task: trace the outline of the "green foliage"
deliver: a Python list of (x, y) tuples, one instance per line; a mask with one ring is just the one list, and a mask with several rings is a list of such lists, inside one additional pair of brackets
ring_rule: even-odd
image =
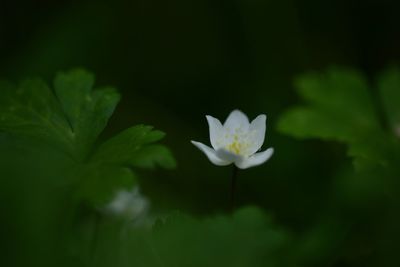
[[(290, 109), (280, 119), (278, 129), (282, 132), (297, 138), (319, 138), (325, 140), (338, 141), (347, 144), (349, 148), (348, 153), (354, 160), (355, 167), (360, 170), (375, 166), (386, 166), (393, 158), (393, 154), (397, 153), (400, 144), (393, 135), (384, 131), (378, 118), (377, 108), (372, 101), (371, 89), (362, 75), (352, 70), (340, 69), (331, 69), (324, 73), (312, 73), (301, 76), (296, 80), (295, 85), (300, 96), (307, 104)], [(389, 88), (396, 88), (396, 80), (392, 74), (389, 78), (386, 74), (381, 82), (386, 87), (382, 91), (384, 95), (388, 95)], [(386, 101), (384, 107), (400, 110), (399, 106), (395, 107)], [(397, 114), (392, 109), (389, 114)]]
[(0, 129), (5, 132), (35, 139), (54, 147), (70, 156), (74, 163), (70, 167), (72, 173), (70, 181), (77, 190), (76, 197), (86, 200), (95, 205), (102, 204), (109, 200), (117, 189), (132, 187), (136, 182), (132, 168), (142, 167), (151, 168), (158, 166), (169, 168), (175, 167), (175, 161), (169, 150), (164, 146), (155, 143), (164, 137), (164, 133), (152, 130), (152, 127), (139, 125), (126, 130), (97, 147), (95, 144), (100, 134), (106, 126), (120, 99), (118, 92), (112, 88), (93, 89), (94, 75), (82, 69), (59, 73), (54, 80), (54, 92), (42, 81), (38, 79), (27, 80), (16, 86), (6, 82), (0, 83), (2, 93), (0, 97), (1, 104), (0, 113)]
[(118, 162), (137, 167), (152, 168), (158, 165), (170, 169), (175, 167), (175, 162), (168, 149), (163, 146), (152, 144), (162, 139), (166, 135), (160, 131), (152, 130), (152, 127), (142, 125), (138, 125), (126, 130), (102, 144), (93, 156), (94, 160), (104, 163), (113, 163)]
[(93, 144), (106, 125), (120, 99), (119, 95), (114, 88), (93, 90), (94, 76), (83, 70), (76, 70), (66, 73), (61, 73), (56, 76), (54, 83), (55, 93), (40, 79), (25, 80), (16, 86), (2, 81), (1, 90), (5, 92), (0, 95), (1, 106), (0, 129), (41, 139), (46, 142), (51, 141), (67, 152), (76, 160), (83, 160), (88, 154)]
[(72, 136), (77, 147), (82, 147), (83, 152), (79, 151), (77, 153), (87, 153), (93, 143), (106, 126), (109, 119), (113, 113), (116, 106), (120, 99), (120, 95), (112, 88), (108, 88), (93, 90), (94, 79), (93, 75), (82, 70), (77, 70), (67, 73), (61, 73), (56, 76), (54, 83), (55, 92), (58, 99), (71, 128)]
[[(273, 211), (274, 216), (256, 207), (239, 208), (235, 213), (210, 215), (199, 218), (183, 213), (171, 213), (167, 210), (153, 211), (144, 218), (116, 216), (105, 207), (118, 190), (133, 188), (139, 181), (139, 169), (174, 168), (176, 163), (169, 149), (158, 142), (166, 135), (150, 126), (138, 125), (129, 128), (104, 141), (99, 139), (115, 109), (121, 96), (112, 88), (94, 89), (94, 76), (83, 69), (57, 74), (52, 89), (39, 79), (26, 80), (17, 86), (6, 82), (0, 83), (0, 140), (0, 204), (11, 202), (0, 209), (8, 214), (4, 221), (5, 228), (0, 230), (6, 241), (11, 263), (22, 266), (122, 266), (164, 267), (188, 266), (335, 266), (343, 261), (353, 266), (391, 266), (390, 260), (395, 258), (397, 251), (383, 249), (389, 244), (394, 247), (399, 215), (390, 211), (399, 206), (398, 173), (397, 163), (400, 158), (400, 147), (397, 130), (399, 109), (396, 96), (400, 78), (400, 72), (393, 68), (384, 72), (377, 81), (384, 114), (391, 129), (387, 129), (379, 114), (379, 105), (373, 101), (373, 90), (360, 73), (344, 69), (332, 69), (324, 73), (309, 73), (297, 79), (295, 85), (304, 103), (291, 109), (282, 116), (278, 126), (282, 132), (300, 139), (314, 138), (346, 144), (357, 171), (342, 165), (327, 186), (327, 197), (319, 203), (322, 211), (316, 215), (307, 213), (301, 203), (309, 201), (297, 197), (319, 189), (302, 187), (303, 192), (294, 196), (285, 195), (285, 199), (296, 207), (286, 213), (287, 218), (277, 209)], [(204, 202), (211, 201), (206, 190), (200, 194)], [(260, 186), (263, 196), (273, 191)], [(307, 218), (298, 220), (298, 213)], [(299, 221), (304, 221), (304, 225), (295, 225)], [(267, 196), (272, 203), (275, 197)], [(364, 237), (378, 236), (370, 240)]]
[[(366, 79), (359, 73), (346, 69), (331, 69), (324, 73), (305, 74), (297, 79), (295, 85), (298, 92), (305, 104), (289, 109), (281, 118), (277, 126), (281, 132), (300, 139), (319, 139), (344, 143), (348, 148), (348, 153), (353, 159), (356, 172), (345, 167), (335, 174), (332, 201), (335, 205), (312, 227), (309, 233), (305, 234), (299, 250), (297, 250), (296, 257), (308, 265), (324, 266), (340, 253), (340, 258), (352, 266), (398, 266), (397, 253), (392, 249), (400, 236), (393, 226), (399, 224), (400, 218), (395, 211), (400, 203), (398, 178), (400, 174), (398, 164), (400, 157), (400, 147), (398, 127), (400, 108), (399, 102), (400, 82), (400, 72), (393, 68), (385, 71), (380, 75), (376, 88), (367, 84)], [(378, 101), (373, 101), (375, 92), (379, 94)]]
[[(174, 266), (176, 265), (187, 266), (194, 262), (199, 266), (287, 266), (289, 255), (284, 249), (289, 240), (287, 234), (272, 223), (271, 219), (260, 210), (256, 208), (246, 208), (236, 211), (232, 217), (219, 216), (201, 221), (182, 216), (178, 216), (168, 219), (166, 223), (156, 228), (153, 234), (153, 244), (155, 244), (160, 256), (168, 266)], [(182, 243), (187, 245), (181, 253), (171, 253), (170, 248), (180, 249)], [(207, 251), (207, 256), (204, 256), (204, 251)], [(286, 261), (283, 256), (287, 256)]]
[(2, 93), (0, 96), (0, 129), (6, 132), (16, 133), (21, 135), (25, 135), (46, 140), (55, 143), (64, 149), (69, 149), (72, 142), (72, 133), (68, 124), (64, 117), (60, 108), (56, 100), (51, 91), (44, 82), (38, 79), (24, 80), (18, 86), (5, 82), (0, 83)]
[(388, 122), (393, 132), (398, 136), (400, 135), (400, 73), (400, 69), (397, 67), (393, 67), (388, 69), (381, 74), (378, 79), (378, 88), (380, 92), (385, 114)]
[[(238, 210), (230, 216), (224, 215), (215, 216), (204, 219), (198, 219), (178, 213), (167, 217), (163, 222), (159, 221), (150, 231), (140, 233), (137, 229), (126, 229), (123, 235), (120, 234), (121, 228), (112, 228), (110, 223), (104, 222), (101, 229), (102, 234), (95, 255), (95, 266), (133, 266), (154, 267), (163, 266), (167, 267), (180, 266), (284, 266), (291, 266), (288, 248), (290, 241), (290, 237), (288, 233), (276, 225), (270, 217), (258, 208), (252, 207), (247, 207)], [(116, 255), (111, 252), (116, 245), (120, 253)], [(115, 238), (110, 242), (110, 236)]]

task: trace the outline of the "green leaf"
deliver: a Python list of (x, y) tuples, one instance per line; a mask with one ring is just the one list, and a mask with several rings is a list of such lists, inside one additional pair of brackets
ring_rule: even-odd
[(137, 183), (137, 179), (131, 169), (112, 165), (105, 165), (89, 164), (80, 170), (79, 179), (80, 177), (79, 188), (76, 197), (85, 201), (94, 206), (100, 206), (105, 204), (110, 201), (117, 191), (123, 188), (132, 188)]
[(151, 145), (144, 147), (129, 159), (129, 163), (133, 166), (143, 168), (148, 168), (152, 169), (158, 166), (162, 167), (166, 169), (172, 169), (176, 167), (176, 163), (172, 154), (170, 150), (166, 147), (162, 145)]
[(319, 74), (312, 73), (302, 76), (295, 81), (295, 85), (298, 90), (300, 96), (310, 104), (317, 110), (327, 114), (333, 117), (333, 119), (342, 119), (349, 124), (347, 127), (353, 126), (353, 128), (367, 128), (371, 129), (379, 127), (379, 123), (375, 111), (369, 90), (368, 84), (366, 82), (364, 77), (359, 73), (353, 70), (332, 68), (325, 73)]
[[(198, 220), (184, 216), (176, 216), (169, 218), (165, 224), (157, 227), (153, 234), (153, 242), (160, 258), (167, 266), (187, 266), (191, 263), (196, 263), (196, 266), (278, 266), (281, 262), (280, 256), (283, 256), (283, 249), (287, 241), (288, 237), (283, 231), (275, 227), (268, 216), (266, 216), (260, 209), (250, 207), (239, 210), (231, 217), (219, 216), (202, 220)], [(181, 251), (171, 251), (171, 248), (180, 248), (179, 244), (185, 244)]]
[(89, 202), (95, 205), (107, 202), (117, 189), (132, 187), (136, 182), (132, 168), (152, 168), (159, 166), (172, 169), (175, 165), (175, 161), (170, 151), (166, 147), (154, 143), (163, 138), (165, 134), (150, 127), (141, 125), (130, 128), (96, 148), (95, 143), (99, 135), (106, 126), (120, 99), (119, 93), (112, 88), (93, 89), (94, 75), (84, 70), (74, 70), (72, 71), (59, 73), (54, 80), (54, 93), (41, 79), (32, 79), (24, 81), (18, 86), (5, 82), (0, 82), (0, 130), (12, 134), (22, 135), (29, 138), (34, 138), (46, 143), (67, 155), (72, 159), (71, 173), (68, 184), (76, 189), (78, 198)]
[[(121, 236), (117, 231), (110, 235), (108, 225), (104, 224), (101, 233), (99, 244), (94, 257), (95, 266), (105, 266), (102, 262), (112, 262), (117, 266), (126, 266), (122, 263), (127, 263), (131, 266), (163, 266), (167, 267), (180, 266), (233, 266), (269, 266), (273, 267), (280, 266), (290, 266), (291, 256), (288, 249), (290, 238), (289, 234), (282, 229), (276, 226), (269, 216), (259, 209), (254, 207), (246, 207), (237, 211), (232, 215), (222, 215), (199, 219), (182, 214), (176, 214), (166, 218), (165, 222), (160, 222), (149, 232), (134, 230), (124, 231), (123, 238), (111, 239), (110, 236)], [(116, 248), (119, 253), (115, 254)]]
[[(348, 69), (331, 68), (323, 73), (309, 73), (299, 77), (295, 82), (295, 83), (300, 94), (304, 99), (314, 103), (319, 103), (323, 106), (333, 109), (337, 109), (337, 107), (346, 104), (355, 104), (351, 102), (351, 99), (362, 97), (361, 104), (357, 105), (356, 110), (365, 110), (371, 108), (369, 105), (368, 85), (366, 82), (364, 77), (358, 72), (354, 70)], [(348, 97), (347, 99), (343, 99), (344, 95)], [(332, 101), (334, 100), (341, 100), (339, 101)]]
[(296, 107), (290, 109), (281, 117), (277, 128), (282, 132), (300, 139), (311, 138), (320, 138), (326, 140), (351, 141), (357, 128), (350, 127), (346, 124), (342, 123), (343, 121), (336, 117), (335, 114), (327, 114), (315, 109), (308, 107)]
[(104, 129), (109, 119), (113, 113), (121, 97), (116, 90), (112, 88), (101, 89), (93, 91), (94, 75), (83, 70), (75, 70), (67, 73), (59, 73), (56, 77), (54, 83), (55, 92), (70, 124), (76, 144), (83, 150), (83, 153), (87, 153), (90, 147), (95, 141), (98, 136)]
[(394, 134), (398, 137), (400, 136), (400, 69), (397, 67), (393, 67), (386, 70), (379, 76), (378, 81), (378, 87), (380, 91), (383, 106), (385, 114), (387, 118), (389, 124)]
[(102, 144), (93, 156), (93, 161), (113, 163), (129, 165), (134, 167), (153, 168), (158, 165), (165, 168), (174, 168), (176, 164), (171, 152), (165, 147), (161, 145), (150, 145), (162, 139), (165, 135), (163, 132), (155, 130), (149, 126), (139, 125), (130, 128), (126, 130)]
[(72, 141), (72, 133), (68, 124), (54, 96), (51, 91), (43, 81), (38, 79), (30, 79), (22, 82), (17, 86), (4, 82), (0, 82), (0, 89), (2, 93), (0, 96), (0, 130), (17, 134), (30, 136), (44, 140), (57, 145), (65, 150), (68, 150)]
[(386, 165), (388, 161), (386, 157), (388, 151), (392, 143), (387, 136), (382, 130), (378, 121), (367, 83), (363, 77), (357, 72), (350, 70), (331, 69), (325, 73), (320, 74), (314, 73), (304, 75), (297, 79), (295, 85), (300, 95), (307, 103), (307, 105), (292, 108), (282, 115), (278, 124), (278, 128), (281, 132), (301, 139), (314, 138), (337, 141), (345, 143), (349, 146), (348, 154), (354, 158), (355, 168), (360, 169), (375, 165)]
[(24, 80), (18, 87), (6, 82), (0, 82), (0, 88), (3, 93), (0, 97), (0, 129), (9, 132), (32, 136), (49, 142), (56, 143), (75, 158), (80, 160), (84, 159), (95, 141), (106, 125), (120, 98), (115, 89), (111, 88), (92, 90), (94, 79), (92, 74), (82, 70), (77, 70), (58, 74), (54, 81), (57, 98), (51, 90), (41, 79)]
[(162, 145), (154, 144), (165, 136), (163, 132), (155, 130), (150, 126), (139, 125), (130, 128), (124, 131), (100, 145), (90, 158), (88, 164), (90, 167), (84, 170), (82, 176), (83, 181), (80, 197), (87, 200), (92, 203), (98, 204), (100, 203), (105, 204), (115, 193), (116, 189), (120, 189), (125, 188), (130, 189), (137, 182), (130, 168), (154, 168), (158, 166), (168, 169), (174, 168), (176, 164), (174, 158), (168, 148)]
[(59, 73), (56, 77), (54, 81), (54, 86), (55, 92), (63, 108), (63, 109), (69, 120), (73, 129), (75, 131), (78, 127), (81, 116), (85, 110), (85, 106), (87, 106), (91, 99), (90, 98), (92, 90), (94, 83), (94, 76), (91, 74), (83, 70), (76, 70), (66, 73)]

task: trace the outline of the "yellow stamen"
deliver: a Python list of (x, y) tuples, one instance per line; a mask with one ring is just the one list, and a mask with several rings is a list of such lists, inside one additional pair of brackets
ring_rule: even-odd
[(228, 151), (229, 151), (236, 154), (240, 154), (241, 150), (241, 146), (242, 148), (241, 144), (236, 141), (234, 141), (234, 142), (227, 146)]

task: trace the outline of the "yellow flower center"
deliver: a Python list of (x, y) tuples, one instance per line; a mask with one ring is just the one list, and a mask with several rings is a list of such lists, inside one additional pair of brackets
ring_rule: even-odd
[(237, 134), (236, 133), (233, 137), (233, 142), (225, 146), (225, 147), (228, 151), (237, 155), (244, 155), (246, 151), (246, 150), (249, 146), (249, 144), (247, 143), (243, 143), (239, 141), (239, 138)]

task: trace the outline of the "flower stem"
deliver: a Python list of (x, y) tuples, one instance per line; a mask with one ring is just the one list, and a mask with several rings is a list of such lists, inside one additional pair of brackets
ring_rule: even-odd
[(235, 203), (235, 196), (237, 184), (237, 179), (238, 169), (234, 164), (231, 180), (231, 196), (230, 207), (230, 211), (232, 212), (234, 211)]

